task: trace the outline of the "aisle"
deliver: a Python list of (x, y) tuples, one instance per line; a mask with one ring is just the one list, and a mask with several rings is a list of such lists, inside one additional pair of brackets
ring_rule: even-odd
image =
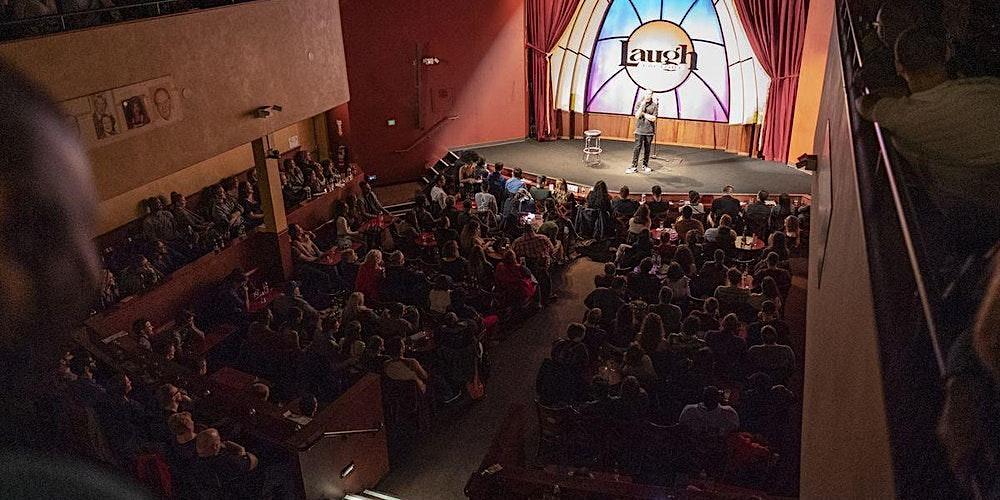
[(407, 500), (439, 500), (464, 498), (463, 488), (468, 477), (478, 466), (488, 448), (495, 432), (511, 404), (520, 402), (529, 403), (534, 399), (534, 385), (537, 369), (548, 354), (552, 341), (563, 334), (568, 323), (581, 320), (584, 310), (583, 299), (593, 288), (593, 276), (601, 271), (602, 265), (586, 259), (578, 259), (569, 265), (561, 281), (553, 287), (558, 289), (559, 300), (522, 324), (501, 344), (492, 348), (493, 375), (487, 384), (487, 396), (479, 402), (436, 415), (434, 429), (409, 452), (400, 465), (394, 468), (377, 489)]

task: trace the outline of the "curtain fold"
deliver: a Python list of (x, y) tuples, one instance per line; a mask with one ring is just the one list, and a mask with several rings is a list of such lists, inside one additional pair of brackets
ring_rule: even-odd
[(771, 79), (762, 132), (763, 143), (762, 152), (765, 159), (787, 163), (806, 24), (808, 0), (733, 0), (751, 46), (764, 70)]
[(532, 78), (532, 106), (535, 123), (535, 138), (540, 141), (553, 140), (557, 138), (553, 130), (554, 114), (553, 96), (549, 76), (549, 54), (555, 47), (559, 39), (572, 19), (580, 0), (528, 0), (526, 4), (527, 16), (527, 46), (529, 50), (528, 69)]

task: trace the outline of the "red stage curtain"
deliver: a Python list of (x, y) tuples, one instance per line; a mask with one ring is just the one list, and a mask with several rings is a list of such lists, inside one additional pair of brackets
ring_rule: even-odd
[(527, 45), (529, 49), (529, 70), (532, 77), (533, 106), (536, 129), (535, 138), (540, 141), (557, 139), (552, 127), (554, 119), (554, 108), (552, 91), (549, 79), (549, 68), (548, 53), (554, 49), (559, 39), (571, 20), (576, 10), (579, 0), (528, 0), (526, 5), (527, 13)]
[(763, 141), (762, 151), (765, 159), (787, 163), (805, 31), (808, 0), (733, 0), (749, 41), (763, 68), (771, 80), (762, 133)]

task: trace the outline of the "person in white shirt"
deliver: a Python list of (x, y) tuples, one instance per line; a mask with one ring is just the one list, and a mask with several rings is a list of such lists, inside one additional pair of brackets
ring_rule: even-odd
[(705, 211), (703, 203), (701, 203), (701, 195), (696, 191), (690, 189), (689, 193), (689, 201), (684, 204), (692, 207), (692, 214), (698, 215), (705, 214)]
[(481, 214), (484, 213), (491, 213), (495, 218), (499, 212), (497, 201), (494, 195), (489, 193), (489, 186), (486, 182), (481, 185), (481, 191), (475, 194), (474, 198), (477, 212)]
[(995, 220), (1000, 213), (995, 197), (1000, 190), (1000, 152), (996, 125), (1000, 120), (1000, 79), (989, 77), (951, 80), (946, 67), (948, 51), (947, 43), (926, 28), (914, 27), (903, 32), (898, 38), (895, 48), (897, 71), (906, 81), (910, 91), (909, 96), (894, 96), (877, 93), (864, 96), (858, 104), (863, 117), (877, 122), (890, 133), (897, 149), (925, 179), (921, 184), (929, 191), (933, 201), (946, 215), (967, 212), (990, 216)]
[(445, 181), (444, 176), (438, 178), (435, 184), (430, 191), (430, 197), (432, 202), (437, 204), (441, 210), (445, 209), (447, 204), (446, 202), (447, 194), (444, 189)]
[(680, 415), (679, 423), (698, 436), (715, 437), (725, 437), (739, 428), (739, 417), (735, 409), (730, 406), (721, 404), (722, 394), (716, 386), (709, 386), (704, 389), (702, 403), (685, 405)]

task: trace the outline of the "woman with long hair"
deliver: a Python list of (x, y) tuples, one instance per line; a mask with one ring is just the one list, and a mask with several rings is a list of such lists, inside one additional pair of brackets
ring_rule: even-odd
[(651, 224), (651, 219), (649, 207), (643, 203), (636, 211), (633, 217), (629, 220), (628, 227), (629, 237), (636, 236), (644, 230), (650, 230)]
[(765, 301), (773, 301), (780, 318), (783, 304), (780, 291), (774, 279), (770, 276), (765, 276), (760, 285), (761, 289), (761, 293), (752, 293), (749, 299), (749, 303), (753, 306), (755, 310), (760, 311)]
[(341, 324), (346, 325), (350, 322), (358, 319), (362, 310), (368, 309), (365, 305), (365, 295), (360, 292), (353, 292), (348, 296), (340, 319)]
[(687, 276), (692, 276), (697, 273), (694, 255), (687, 244), (678, 246), (674, 254), (673, 262), (677, 264), (681, 271)]
[(610, 213), (611, 209), (611, 201), (606, 182), (603, 180), (599, 180), (595, 184), (592, 190), (587, 197), (587, 208), (594, 209)]
[(659, 314), (653, 313), (648, 313), (644, 319), (640, 329), (638, 341), (639, 345), (645, 353), (651, 355), (656, 352), (666, 349), (665, 336), (662, 320)]
[(471, 255), (472, 251), (477, 247), (482, 247), (486, 245), (486, 241), (481, 236), (481, 223), (475, 219), (471, 219), (462, 227), (459, 238), (459, 244), (462, 255)]
[(552, 192), (552, 196), (556, 202), (561, 205), (565, 204), (570, 195), (567, 182), (565, 178), (556, 178), (555, 188)]
[(378, 299), (381, 282), (384, 276), (384, 270), (382, 252), (378, 250), (370, 250), (358, 270), (355, 286), (355, 290), (362, 293), (366, 299), (375, 303)]

